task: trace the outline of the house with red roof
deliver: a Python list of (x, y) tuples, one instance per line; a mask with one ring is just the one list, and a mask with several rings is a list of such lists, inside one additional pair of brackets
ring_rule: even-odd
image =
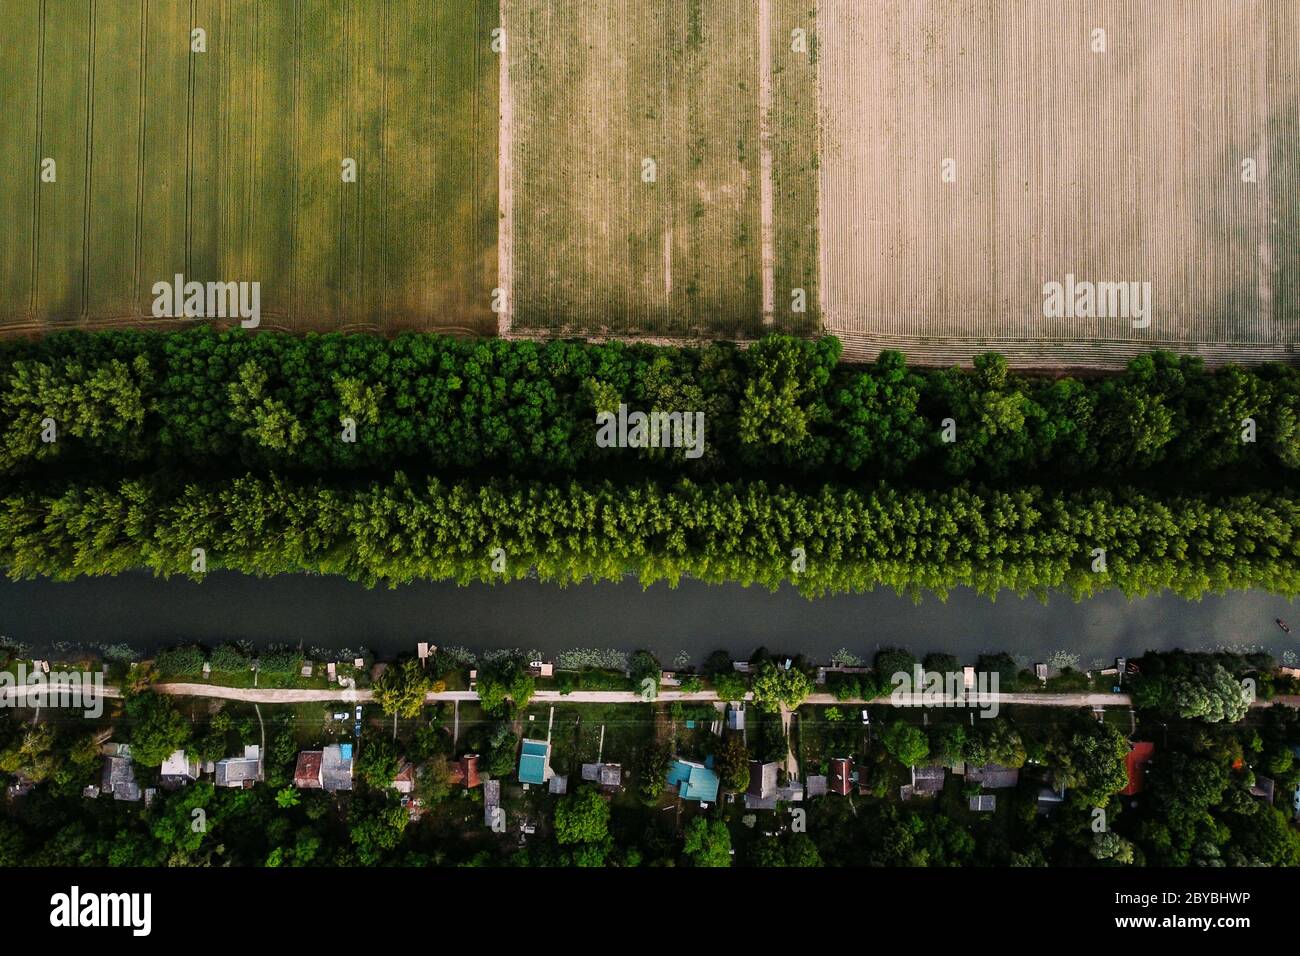
[(1155, 746), (1153, 742), (1139, 741), (1131, 743), (1131, 748), (1126, 760), (1128, 779), (1128, 785), (1120, 794), (1127, 796), (1132, 796), (1141, 792), (1145, 786), (1145, 776), (1146, 766), (1155, 755)]

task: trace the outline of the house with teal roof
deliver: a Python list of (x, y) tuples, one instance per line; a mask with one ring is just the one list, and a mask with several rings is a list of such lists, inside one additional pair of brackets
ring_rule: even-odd
[(719, 789), (719, 778), (715, 772), (703, 764), (676, 758), (671, 766), (667, 779), (668, 786), (677, 788), (680, 799), (707, 802), (716, 802)]
[(546, 783), (552, 773), (549, 763), (550, 745), (548, 741), (523, 739), (518, 773), (518, 777), (521, 783), (541, 785)]

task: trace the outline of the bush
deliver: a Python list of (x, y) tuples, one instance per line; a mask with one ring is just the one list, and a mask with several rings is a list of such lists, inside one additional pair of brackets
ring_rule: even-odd
[(749, 690), (749, 683), (744, 674), (733, 671), (729, 673), (725, 672), (716, 674), (711, 681), (714, 690), (722, 700), (735, 701), (742, 700)]
[(262, 673), (283, 676), (300, 674), (303, 659), (301, 653), (293, 649), (282, 647), (272, 647), (263, 652), (259, 658), (259, 669)]
[(910, 681), (913, 677), (914, 669), (918, 662), (914, 655), (905, 649), (893, 648), (886, 648), (877, 652), (874, 661), (874, 668), (876, 672), (887, 684), (891, 684), (895, 674), (907, 674)]
[(235, 645), (223, 644), (212, 652), (210, 663), (214, 671), (223, 672), (234, 672), (247, 670), (250, 665), (250, 661), (242, 649)]
[(662, 669), (657, 659), (646, 650), (638, 650), (631, 657), (629, 667), (630, 676), (633, 688), (640, 691), (648, 686), (657, 689), (659, 685)]
[(833, 694), (838, 701), (848, 701), (857, 699), (862, 696), (862, 692), (858, 674), (851, 674), (831, 671), (826, 676), (828, 690)]
[(923, 667), (928, 672), (934, 672), (942, 674), (959, 673), (963, 670), (959, 659), (953, 655), (944, 653), (930, 653), (924, 658)]
[(154, 667), (160, 677), (193, 676), (201, 673), (205, 659), (204, 651), (194, 644), (161, 650), (154, 659)]

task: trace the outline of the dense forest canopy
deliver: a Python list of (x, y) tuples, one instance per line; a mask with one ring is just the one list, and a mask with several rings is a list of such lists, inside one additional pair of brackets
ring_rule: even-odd
[[(1275, 483), (1300, 468), (1300, 374), (1281, 365), (1207, 371), (1199, 359), (1157, 353), (1134, 360), (1124, 374), (1086, 379), (1018, 375), (996, 354), (981, 356), (972, 370), (910, 368), (901, 354), (887, 351), (867, 368), (839, 365), (839, 341), (770, 337), (745, 350), (721, 343), (697, 349), (643, 345), (455, 339), (425, 333), (398, 336), (249, 334), (201, 327), (177, 332), (69, 332), (0, 346), (0, 473), (23, 476), (61, 465), (105, 471), (129, 467), (286, 469), (311, 473), (411, 471), (551, 477), (689, 476), (696, 479), (832, 477), (852, 482), (881, 478), (932, 486), (976, 476), (984, 482), (1158, 480)], [(705, 455), (694, 461), (676, 449), (598, 448), (594, 417), (624, 404), (632, 409), (704, 413), (707, 436)]]

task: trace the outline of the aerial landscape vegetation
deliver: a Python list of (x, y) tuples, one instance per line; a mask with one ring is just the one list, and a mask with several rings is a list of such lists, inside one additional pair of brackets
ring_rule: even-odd
[[(1295, 190), (1300, 9), (1294, 2), (871, 0), (0, 0), (0, 209), (0, 483), (0, 867), (1071, 867), (1300, 867), (1300, 652), (1285, 611), (1300, 594), (1300, 191)], [(771, 615), (776, 595), (798, 601), (799, 626), (759, 639), (724, 608)], [(1015, 641), (980, 614), (993, 605), (1053, 610)], [(685, 637), (639, 603), (650, 593), (690, 606)], [(521, 593), (586, 597), (526, 618)], [(892, 630), (844, 598), (897, 600)], [(310, 611), (333, 619), (329, 635), (279, 630)], [(818, 632), (852, 615), (852, 640), (832, 654)], [(413, 617), (372, 615), (373, 601), (424, 600)], [(452, 624), (447, 593), (473, 595), (471, 626)], [(233, 581), (273, 598), (246, 605), (221, 588)], [(94, 637), (64, 623), (67, 607), (97, 619)], [(1133, 609), (1178, 607), (1144, 632)], [(705, 612), (704, 589), (735, 601)], [(1109, 918), (1128, 909), (1069, 902)]]

